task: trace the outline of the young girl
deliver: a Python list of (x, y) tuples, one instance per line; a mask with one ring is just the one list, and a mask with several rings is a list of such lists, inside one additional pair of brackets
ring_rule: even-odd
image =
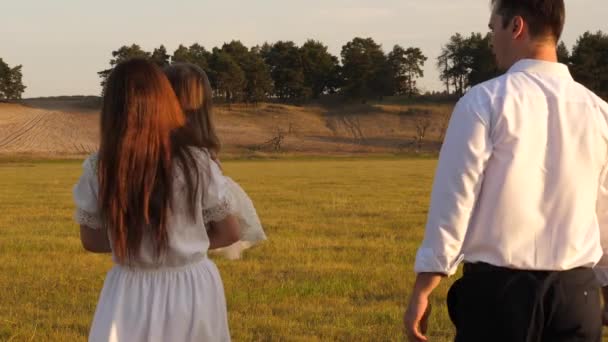
[[(196, 65), (187, 63), (178, 63), (165, 68), (165, 72), (175, 92), (187, 119), (186, 125), (188, 133), (194, 136), (200, 141), (204, 142), (204, 147), (210, 151), (213, 160), (219, 165), (219, 160), (218, 156), (221, 144), (215, 130), (215, 126), (212, 117), (212, 90), (206, 73)], [(234, 213), (240, 223), (241, 231), (241, 236), (239, 241), (228, 247), (218, 249), (214, 251), (229, 259), (237, 259), (241, 257), (242, 251), (266, 239), (264, 231), (252, 202), (248, 196), (240, 186), (227, 176), (227, 192), (233, 204)]]
[(174, 133), (185, 124), (185, 118), (169, 82), (163, 72), (150, 61), (135, 59), (117, 65), (107, 81), (101, 117), (101, 141), (99, 153), (91, 156), (83, 163), (84, 171), (73, 192), (77, 208), (75, 217), (80, 226), (81, 240), (85, 249), (97, 253), (111, 252), (115, 265), (107, 275), (89, 335), (89, 341), (230, 341), (223, 285), (217, 268), (207, 257), (207, 250), (232, 245), (239, 237), (239, 225), (232, 213), (232, 204), (227, 192), (227, 181), (202, 142), (195, 136), (186, 132)]

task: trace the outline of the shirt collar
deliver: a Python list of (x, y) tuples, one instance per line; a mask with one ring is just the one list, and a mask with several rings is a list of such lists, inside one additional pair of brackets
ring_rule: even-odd
[(543, 73), (572, 78), (568, 68), (565, 64), (540, 60), (532, 59), (522, 59), (515, 63), (508, 71), (508, 73), (524, 72), (535, 73)]

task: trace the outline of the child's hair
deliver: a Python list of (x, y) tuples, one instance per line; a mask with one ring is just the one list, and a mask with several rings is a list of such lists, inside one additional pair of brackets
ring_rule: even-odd
[[(167, 215), (171, 202), (174, 170), (173, 159), (177, 160), (184, 169), (197, 170), (190, 145), (196, 145), (196, 141), (189, 141), (183, 136), (178, 137), (174, 132), (185, 124), (185, 117), (169, 82), (162, 70), (152, 62), (142, 59), (131, 59), (117, 65), (111, 73), (106, 84), (101, 115), (101, 137), (98, 172), (100, 209), (104, 217), (104, 224), (110, 231), (115, 254), (120, 261), (126, 261), (138, 253), (145, 233), (149, 233), (158, 258), (168, 245)], [(195, 200), (198, 184), (198, 172), (184, 172), (192, 204)], [(194, 216), (194, 204), (189, 210)]]
[(221, 147), (220, 141), (217, 135), (212, 116), (212, 100), (213, 96), (211, 86), (208, 78), (205, 72), (199, 67), (193, 64), (187, 63), (177, 63), (165, 68), (165, 72), (181, 105), (183, 111), (186, 116), (187, 128), (194, 137), (202, 144), (201, 147), (206, 147), (213, 156), (217, 156)]

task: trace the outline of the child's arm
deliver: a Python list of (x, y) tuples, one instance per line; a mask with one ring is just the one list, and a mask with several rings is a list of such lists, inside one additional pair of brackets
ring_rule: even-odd
[(207, 232), (210, 242), (209, 250), (210, 250), (229, 246), (236, 242), (240, 240), (240, 227), (238, 221), (234, 215), (229, 215), (220, 221), (214, 222), (210, 222), (210, 227)]
[(80, 225), (80, 236), (82, 245), (84, 249), (90, 252), (97, 253), (110, 253), (112, 252), (109, 239), (107, 233), (105, 229), (93, 229), (85, 225)]

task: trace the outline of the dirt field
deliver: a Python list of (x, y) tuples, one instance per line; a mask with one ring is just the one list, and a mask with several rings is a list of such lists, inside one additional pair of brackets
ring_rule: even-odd
[[(215, 115), (219, 133), (224, 145), (224, 154), (243, 156), (281, 152), (299, 154), (343, 154), (408, 152), (416, 149), (415, 137), (417, 133), (416, 125), (420, 123), (419, 117), (427, 117), (430, 121), (423, 141), (422, 150), (434, 151), (438, 148), (443, 125), (451, 110), (451, 105), (427, 105), (413, 106), (376, 104), (327, 107), (313, 105), (299, 106), (276, 104), (216, 106)], [(99, 134), (99, 106), (83, 100), (26, 100), (19, 104), (0, 103), (0, 154), (58, 155), (63, 156), (87, 154), (97, 149)], [(427, 113), (418, 114), (421, 110)]]
[(78, 113), (59, 111), (54, 111), (38, 108), (32, 108), (14, 104), (0, 104), (0, 153), (14, 153), (19, 154), (23, 153), (42, 154), (81, 154), (88, 153), (97, 149), (98, 135), (98, 112)]

